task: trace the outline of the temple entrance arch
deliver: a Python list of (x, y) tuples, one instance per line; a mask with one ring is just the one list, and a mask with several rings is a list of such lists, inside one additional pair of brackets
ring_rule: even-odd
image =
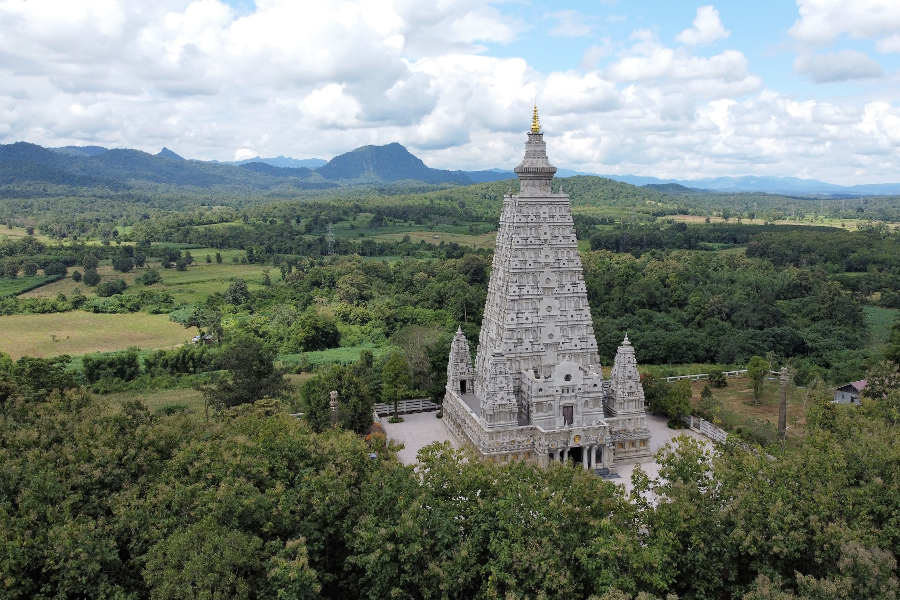
[(573, 447), (569, 448), (568, 457), (568, 464), (574, 466), (580, 467), (581, 466), (585, 449), (581, 447)]

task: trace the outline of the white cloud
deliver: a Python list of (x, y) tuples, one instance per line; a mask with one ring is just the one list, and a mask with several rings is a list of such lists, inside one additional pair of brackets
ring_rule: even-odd
[(879, 39), (876, 43), (876, 47), (877, 51), (884, 54), (893, 53), (900, 53), (900, 33), (895, 33), (893, 35)]
[(586, 17), (575, 10), (563, 10), (551, 13), (547, 17), (557, 20), (556, 25), (549, 31), (550, 35), (562, 37), (579, 37), (591, 34), (591, 28), (587, 21)]
[[(805, 99), (801, 101), (764, 88), (744, 53), (731, 49), (699, 56), (694, 49), (726, 35), (713, 8), (700, 7), (693, 27), (680, 34), (678, 48), (661, 43), (651, 29), (636, 30), (626, 45), (609, 38), (586, 41), (581, 70), (538, 71), (523, 58), (490, 56), (483, 45), (513, 41), (527, 26), (482, 0), (354, 0), (299, 3), (289, 0), (257, 0), (256, 9), (238, 14), (219, 0), (158, 0), (151, 4), (111, 0), (0, 0), (0, 142), (26, 140), (47, 145), (86, 143), (159, 151), (165, 145), (188, 157), (226, 159), (273, 155), (329, 157), (364, 144), (403, 143), (432, 166), (447, 168), (511, 167), (519, 162), (533, 100), (536, 96), (552, 159), (559, 166), (586, 171), (682, 178), (731, 174), (805, 175), (835, 181), (883, 180), (889, 172), (900, 172), (900, 111), (885, 100), (836, 104)], [(805, 51), (801, 71), (820, 81), (875, 74), (870, 61), (838, 52), (831, 56)], [(871, 34), (882, 51), (891, 51), (895, 31), (879, 30)], [(551, 43), (544, 32), (531, 32), (537, 43)]]
[(679, 42), (687, 46), (701, 46), (710, 44), (715, 41), (726, 38), (732, 33), (725, 29), (721, 22), (718, 11), (711, 5), (707, 6), (702, 6), (697, 9), (697, 15), (693, 22), (694, 27), (683, 30), (675, 39)]
[(593, 70), (597, 68), (599, 61), (611, 55), (613, 51), (612, 43), (609, 37), (604, 37), (601, 41), (601, 45), (591, 45), (584, 53), (580, 65), (583, 70)]
[(807, 74), (817, 83), (827, 83), (879, 77), (883, 76), (883, 71), (879, 63), (864, 53), (853, 50), (843, 50), (836, 52), (830, 52), (813, 56), (807, 55), (800, 55), (795, 62), (795, 72)]
[(900, 3), (895, 0), (797, 0), (800, 17), (788, 31), (789, 35), (801, 42), (827, 45), (833, 43), (836, 38), (842, 34), (847, 34), (854, 38), (867, 39), (895, 33), (900, 29)]

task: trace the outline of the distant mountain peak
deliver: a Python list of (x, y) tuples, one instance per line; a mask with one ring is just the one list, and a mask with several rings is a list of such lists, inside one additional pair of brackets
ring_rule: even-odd
[(328, 180), (368, 180), (391, 182), (409, 179), (435, 184), (442, 183), (455, 183), (463, 185), (470, 185), (473, 181), (463, 173), (429, 168), (423, 161), (411, 153), (403, 145), (393, 142), (382, 146), (370, 145), (363, 146), (334, 158), (316, 171)]
[(170, 150), (166, 147), (163, 147), (161, 151), (156, 155), (161, 157), (166, 158), (177, 160), (184, 160), (184, 158), (174, 152)]

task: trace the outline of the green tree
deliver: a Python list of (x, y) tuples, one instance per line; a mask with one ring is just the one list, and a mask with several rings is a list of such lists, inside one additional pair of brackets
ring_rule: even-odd
[(199, 522), (171, 534), (150, 549), (143, 574), (150, 590), (150, 597), (154, 600), (180, 600), (184, 598), (203, 598), (211, 600), (249, 599), (257, 597), (254, 588), (265, 568), (261, 556), (264, 542), (259, 537), (229, 529), (207, 518)]
[(217, 264), (221, 264), (223, 259), (222, 260), (222, 256), (220, 252), (216, 252), (215, 257), (216, 262)]
[(759, 404), (760, 398), (762, 394), (764, 382), (769, 373), (770, 369), (769, 363), (763, 358), (759, 356), (752, 356), (747, 367), (748, 373), (748, 377), (751, 381), (755, 404)]
[(20, 390), (28, 399), (36, 401), (46, 401), (54, 391), (60, 396), (64, 395), (67, 391), (78, 387), (74, 374), (67, 370), (72, 358), (66, 354), (49, 358), (21, 357), (16, 363), (14, 373), (15, 382)]
[(287, 352), (305, 352), (322, 350), (339, 346), (340, 342), (340, 333), (334, 320), (328, 316), (317, 312), (314, 308), (310, 308), (301, 315), (289, 328), (289, 339), (283, 347)]
[(37, 274), (39, 267), (35, 262), (31, 261), (27, 261), (22, 265), (22, 269), (25, 275), (31, 277), (35, 276)]
[(58, 261), (51, 261), (44, 269), (44, 274), (48, 276), (56, 276), (65, 277), (68, 272), (67, 267), (62, 263)]
[(132, 256), (126, 255), (119, 255), (112, 258), (112, 263), (114, 270), (124, 273), (130, 272), (134, 267), (134, 261)]
[(236, 306), (238, 306), (247, 302), (252, 298), (252, 296), (245, 281), (241, 279), (235, 279), (228, 287), (224, 295), (224, 299), (226, 303)]
[(711, 389), (707, 386), (704, 386), (701, 391), (700, 409), (706, 419), (712, 422), (716, 423), (720, 422), (721, 404), (714, 396)]
[(134, 280), (141, 284), (147, 286), (153, 285), (160, 282), (162, 278), (158, 270), (153, 268), (149, 268)]
[(284, 372), (274, 366), (275, 353), (258, 339), (245, 334), (239, 334), (224, 344), (217, 358), (215, 366), (228, 372), (227, 376), (218, 376), (210, 383), (202, 385), (201, 389), (209, 405), (229, 408), (244, 404), (249, 404), (264, 398), (279, 398), (291, 390), (291, 385), (284, 378)]
[(4, 276), (12, 279), (16, 278), (20, 269), (19, 261), (13, 258), (9, 258), (3, 261), (2, 269)]
[(330, 391), (338, 391), (338, 421), (341, 427), (361, 434), (367, 432), (373, 421), (374, 401), (364, 380), (354, 372), (352, 367), (341, 365), (333, 365), (301, 385), (300, 392), (305, 411), (304, 418), (315, 432), (321, 432), (330, 427), (331, 420), (330, 401)]
[(381, 401), (386, 404), (394, 404), (394, 419), (399, 419), (398, 401), (405, 397), (410, 388), (411, 382), (409, 366), (402, 354), (394, 352), (385, 363), (382, 373), (382, 378), (383, 384), (381, 397)]
[(85, 284), (91, 286), (95, 286), (100, 283), (101, 279), (100, 275), (98, 273), (96, 268), (86, 268), (82, 278)]

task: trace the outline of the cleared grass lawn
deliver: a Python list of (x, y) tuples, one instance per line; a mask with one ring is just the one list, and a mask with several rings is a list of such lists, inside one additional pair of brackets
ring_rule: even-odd
[[(776, 381), (765, 381), (759, 404), (755, 404), (750, 378), (729, 378), (727, 387), (721, 388), (711, 388), (714, 398), (723, 404), (723, 420), (726, 429), (744, 426), (747, 418), (758, 418), (767, 420), (777, 427), (780, 398), (780, 383)], [(788, 391), (787, 420), (787, 440), (789, 445), (804, 436), (805, 415), (803, 403), (805, 390), (789, 386)], [(708, 381), (691, 382), (692, 395), (691, 402), (695, 409), (699, 408), (701, 391)]]
[(0, 316), (0, 351), (7, 352), (14, 360), (24, 355), (42, 357), (64, 354), (79, 355), (91, 352), (104, 352), (124, 349), (133, 346), (144, 348), (158, 348), (169, 347), (185, 342), (198, 333), (195, 328), (186, 328), (169, 320), (168, 315), (152, 315), (144, 313), (122, 314), (96, 314), (79, 311), (74, 311), (66, 313)]

